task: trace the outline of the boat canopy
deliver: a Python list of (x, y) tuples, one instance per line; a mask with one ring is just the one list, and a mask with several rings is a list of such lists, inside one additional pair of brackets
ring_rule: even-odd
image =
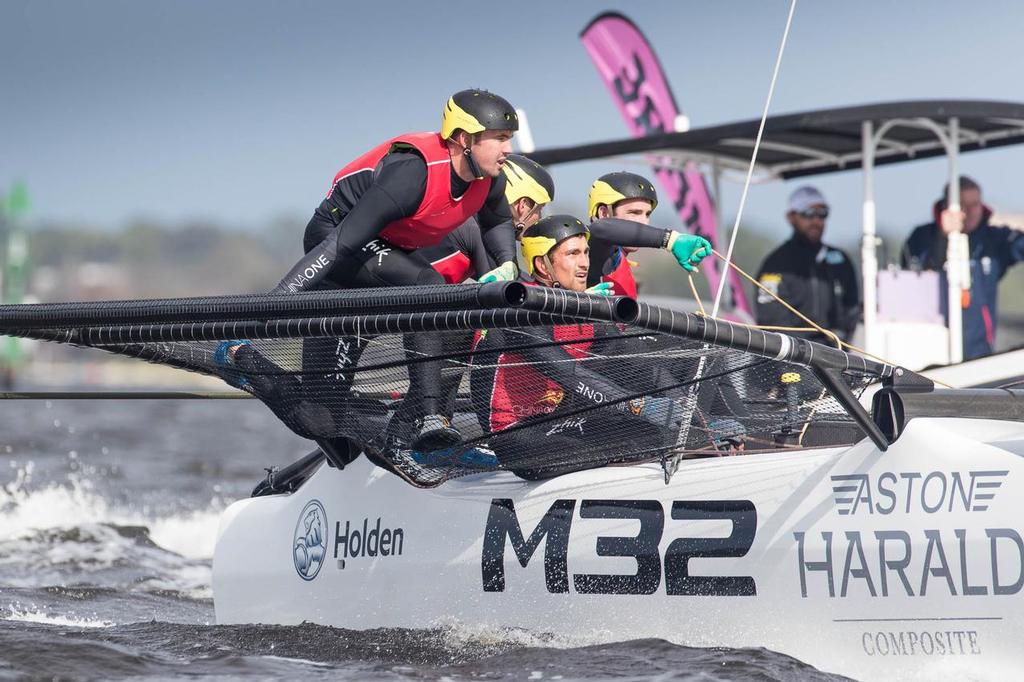
[[(935, 135), (929, 123), (947, 127), (950, 117), (959, 120), (959, 151), (964, 152), (1024, 143), (1024, 103), (977, 100), (925, 100), (881, 103), (809, 111), (769, 117), (766, 121), (756, 169), (759, 180), (787, 179), (862, 168), (864, 160), (862, 137), (863, 123), (870, 122), (875, 131), (886, 130), (878, 142), (873, 162), (875, 166), (945, 155), (948, 150)], [(751, 120), (675, 132), (536, 150), (529, 155), (543, 165), (638, 154), (655, 155), (663, 165), (681, 168), (689, 161), (711, 164), (721, 169), (747, 170), (761, 120)]]
[[(878, 319), (878, 277), (876, 217), (874, 195), (874, 167), (945, 155), (949, 160), (948, 206), (955, 211), (960, 209), (957, 182), (960, 153), (1024, 143), (1024, 103), (977, 100), (925, 100), (862, 105), (767, 117), (752, 180), (759, 182), (789, 179), (863, 168), (864, 182), (861, 252), (865, 341), (868, 352), (910, 366), (913, 359), (894, 354), (892, 326)], [(692, 161), (709, 167), (717, 201), (720, 180), (729, 170), (747, 172), (761, 120), (753, 120), (670, 133), (541, 150), (529, 155), (544, 165), (600, 158), (645, 154), (647, 163), (657, 166), (682, 169)], [(946, 323), (937, 327), (940, 350), (933, 360), (939, 364), (956, 364), (963, 360), (961, 301), (970, 288), (969, 251), (965, 233), (947, 240)], [(722, 226), (721, 209), (716, 200), (717, 223)]]

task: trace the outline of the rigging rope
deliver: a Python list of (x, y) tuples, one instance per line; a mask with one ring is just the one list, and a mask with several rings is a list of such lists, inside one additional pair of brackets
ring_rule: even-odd
[[(712, 250), (713, 254), (725, 263), (725, 267), (733, 269), (750, 282), (759, 290), (766, 293), (792, 313), (807, 323), (809, 327), (789, 327), (749, 324), (737, 321), (730, 322), (739, 326), (770, 331), (816, 331), (825, 335), (832, 339), (837, 348), (849, 350), (882, 363), (895, 366), (894, 363), (850, 343), (841, 340), (834, 332), (821, 326), (806, 316), (759, 282), (739, 266), (730, 261), (717, 250)], [(698, 305), (701, 315), (707, 315), (691, 275), (688, 276), (691, 290)], [(934, 383), (946, 388), (954, 388), (953, 386), (937, 379), (931, 379)], [(719, 319), (714, 314), (711, 319)]]
[[(756, 162), (761, 141), (767, 117), (778, 76), (784, 51), (796, 6), (796, 0), (791, 0), (790, 7), (782, 39), (779, 47), (768, 94), (766, 99), (755, 142), (753, 151), (729, 243), (725, 260), (726, 266), (730, 265), (748, 192)], [(725, 283), (727, 278), (723, 277), (720, 281), (713, 305), (712, 318), (717, 316), (724, 291)]]

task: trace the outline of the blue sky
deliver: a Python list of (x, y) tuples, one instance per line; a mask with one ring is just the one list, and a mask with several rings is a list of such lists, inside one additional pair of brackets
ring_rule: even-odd
[[(279, 216), (310, 216), (338, 167), (387, 137), (411, 130), (438, 129), (440, 108), (449, 94), (464, 87), (486, 87), (526, 109), (539, 147), (622, 137), (626, 131), (577, 37), (580, 29), (599, 12), (613, 8), (632, 18), (655, 46), (679, 101), (696, 127), (757, 117), (763, 105), (788, 7), (787, 0), (706, 1), (447, 3), (380, 1), (374, 3), (180, 0), (174, 2), (3, 0), (0, 10), (0, 190), (18, 178), (27, 181), (34, 203), (33, 221), (72, 220), (113, 228), (140, 217), (169, 223), (206, 218), (231, 227), (256, 230)], [(1020, 27), (1024, 25), (1024, 4), (1013, 2), (903, 2), (804, 0), (798, 5), (772, 108), (776, 113), (880, 101), (937, 98), (1024, 100)], [(906, 228), (923, 220), (945, 177), (945, 162), (925, 161), (878, 171), (879, 223)], [(987, 200), (1001, 211), (1024, 212), (1021, 181), (1024, 147), (964, 155), (961, 168), (982, 182)], [(852, 241), (860, 226), (860, 173), (849, 172), (823, 178), (819, 185), (834, 205), (829, 228), (833, 241)], [(776, 183), (753, 188), (746, 213), (750, 220), (783, 236), (785, 196), (797, 185)], [(591, 180), (622, 165), (593, 161), (554, 168), (560, 203), (581, 208)], [(721, 200), (730, 223), (739, 201), (739, 185), (727, 185)], [(655, 214), (659, 224), (678, 224), (664, 208)]]

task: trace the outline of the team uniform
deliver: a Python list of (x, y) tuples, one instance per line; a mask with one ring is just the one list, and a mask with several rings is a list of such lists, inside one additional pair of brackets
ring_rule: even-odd
[[(841, 250), (821, 243), (813, 243), (796, 234), (766, 257), (757, 275), (759, 283), (818, 324), (834, 332), (844, 341), (849, 341), (856, 327), (860, 314), (861, 306), (856, 273), (847, 254)], [(759, 325), (789, 327), (807, 327), (806, 323), (763, 291), (758, 294), (756, 306), (756, 318)], [(825, 344), (834, 344), (831, 338), (819, 332), (798, 332), (808, 339)]]
[(711, 253), (711, 245), (704, 238), (655, 227), (633, 220), (611, 217), (599, 218), (599, 209), (604, 205), (613, 215), (618, 204), (634, 200), (649, 203), (651, 212), (657, 207), (657, 193), (650, 181), (639, 175), (623, 171), (605, 174), (596, 180), (591, 187), (588, 197), (589, 214), (591, 218), (590, 232), (591, 268), (588, 274), (588, 287), (604, 282), (612, 285), (611, 294), (637, 298), (638, 290), (631, 264), (623, 247), (664, 249), (671, 252), (681, 267), (692, 272), (696, 264)]
[(438, 133), (417, 133), (396, 137), (373, 149), (338, 172), (326, 198), (316, 210), (305, 231), (304, 242), (307, 254), (315, 254), (332, 264), (307, 276), (314, 265), (295, 269), (282, 283), (291, 290), (310, 288), (324, 279), (340, 287), (355, 287), (443, 283), (424, 258), (415, 254), (417, 249), (434, 246), (473, 216), (481, 231), (497, 230), (493, 258), (501, 262), (515, 259), (515, 243), (510, 211), (504, 197), (505, 176), (480, 178), (466, 183), (454, 173), (447, 147)]
[[(485, 151), (488, 168), (498, 167), (519, 121), (513, 107), (505, 100), (485, 91), (465, 90), (450, 97), (444, 109), (441, 132), (409, 133), (387, 140), (348, 164), (335, 175), (330, 190), (307, 226), (304, 237), (305, 255), (273, 290), (277, 294), (313, 289), (445, 284), (445, 280), (417, 250), (439, 244), (445, 236), (474, 216), (480, 229), (491, 235), (492, 258), (515, 267), (515, 233), (504, 194), (505, 178), (500, 172), (493, 178), (483, 171), (472, 151)], [(407, 353), (430, 360), (409, 364), (409, 391), (395, 415), (399, 424), (395, 429), (391, 422), (373, 446), (384, 452), (396, 452), (406, 443), (427, 449), (448, 446), (461, 438), (438, 407), (443, 397), (440, 360), (445, 340), (438, 334), (406, 334), (404, 340)], [(300, 385), (248, 386), (260, 397), (286, 391), (293, 405), (297, 395), (308, 396), (312, 404), (326, 396), (338, 396), (351, 403), (352, 368), (358, 363), (365, 342), (364, 338), (308, 338), (303, 344), (303, 375)], [(224, 366), (272, 364), (243, 342), (228, 342), (222, 354)], [(474, 178), (466, 181), (457, 173), (452, 154), (461, 146), (461, 168)], [(496, 131), (493, 137), (476, 137), (486, 131)], [(346, 415), (332, 414), (332, 423)]]
[(475, 279), (496, 267), (495, 260), (488, 252), (476, 218), (472, 218), (444, 237), (438, 245), (418, 250), (417, 255), (423, 258), (450, 284), (458, 284), (470, 279)]
[[(641, 442), (644, 448), (674, 446), (683, 413), (673, 399), (646, 397), (659, 387), (650, 367), (631, 367), (629, 361), (615, 355), (627, 355), (633, 339), (623, 338), (615, 324), (582, 325), (557, 325), (522, 335), (512, 330), (490, 330), (483, 334), (474, 352), (470, 392), (482, 431), (493, 434), (489, 441), (502, 465), (510, 466), (522, 477), (532, 479), (554, 476), (572, 470), (599, 466), (628, 455)], [(666, 384), (674, 381), (668, 372), (660, 376)], [(650, 412), (655, 403), (660, 411), (657, 416)], [(606, 403), (611, 403), (606, 409), (594, 410)], [(516, 465), (533, 458), (534, 463)], [(618, 381), (608, 377), (613, 372)], [(639, 416), (646, 409), (647, 417)]]
[(588, 286), (593, 286), (601, 282), (610, 282), (613, 286), (613, 295), (637, 297), (638, 289), (632, 270), (632, 266), (622, 247), (653, 248), (664, 249), (671, 238), (672, 231), (628, 220), (616, 218), (593, 219), (589, 227), (591, 235), (590, 243), (592, 268), (588, 274)]
[[(635, 363), (627, 358), (643, 351), (641, 340), (624, 336), (616, 324), (585, 324), (554, 325), (526, 333), (508, 329), (482, 332), (475, 346), (470, 388), (477, 417), (500, 462), (526, 478), (537, 478), (600, 465), (631, 452), (636, 443), (672, 445), (683, 413), (677, 400), (647, 395), (672, 382), (670, 373)], [(578, 259), (580, 246), (572, 242), (564, 252), (555, 252), (561, 242), (590, 236), (586, 225), (570, 215), (546, 217), (525, 230), (520, 244), (529, 273), (538, 278), (530, 284), (546, 286), (586, 286), (576, 278), (570, 284), (561, 258)], [(542, 270), (538, 265), (540, 259), (546, 264)]]

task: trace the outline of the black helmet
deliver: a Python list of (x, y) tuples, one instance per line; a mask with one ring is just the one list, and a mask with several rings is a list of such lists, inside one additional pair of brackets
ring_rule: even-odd
[(523, 234), (521, 242), (521, 251), (530, 274), (534, 274), (534, 259), (538, 256), (545, 256), (561, 242), (575, 236), (584, 235), (589, 242), (590, 235), (588, 227), (579, 219), (567, 214), (559, 214), (546, 217), (526, 229)]
[(554, 197), (554, 184), (551, 175), (540, 165), (527, 157), (517, 154), (509, 154), (506, 159), (502, 169), (506, 177), (506, 198), (510, 205), (525, 197), (531, 199), (536, 205), (544, 205), (550, 203)]
[(484, 90), (468, 89), (456, 93), (449, 98), (443, 112), (441, 135), (443, 139), (449, 139), (455, 131), (460, 129), (472, 134), (487, 130), (506, 130), (517, 131), (519, 127), (518, 116), (513, 106), (506, 100), (499, 96)]
[(607, 205), (612, 208), (616, 203), (629, 199), (643, 199), (651, 202), (653, 210), (657, 205), (657, 193), (652, 183), (642, 176), (623, 171), (610, 173), (603, 175), (594, 182), (590, 190), (588, 200), (590, 219), (596, 218), (598, 205)]

